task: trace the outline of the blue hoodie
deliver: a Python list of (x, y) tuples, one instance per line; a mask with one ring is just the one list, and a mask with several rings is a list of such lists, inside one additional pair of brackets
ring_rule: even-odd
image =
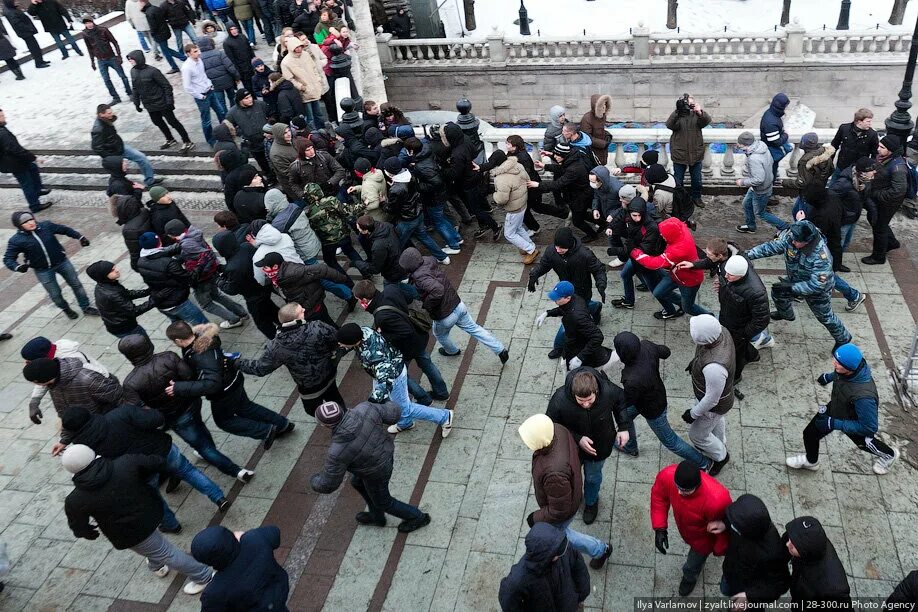
[(273, 551), (280, 546), (280, 529), (275, 526), (266, 526), (246, 531), (238, 541), (232, 531), (220, 526), (210, 526), (196, 535), (191, 544), (191, 554), (198, 561), (214, 568), (217, 572), (201, 596), (201, 612), (224, 612), (287, 611), (286, 602), (289, 591), (289, 578), (287, 573), (275, 560)]
[[(854, 404), (857, 420), (832, 419), (832, 429), (856, 436), (869, 437), (876, 435), (878, 428), (878, 405), (876, 399), (871, 397), (866, 397), (855, 400)], [(872, 372), (866, 361), (862, 360), (861, 365), (851, 375), (841, 375), (834, 371), (829, 374), (829, 379), (833, 382), (841, 377), (853, 383), (866, 383), (872, 379)]]
[(788, 141), (788, 136), (784, 130), (782, 118), (790, 101), (787, 95), (783, 93), (778, 93), (772, 100), (769, 108), (763, 115), (760, 122), (760, 138), (769, 148), (780, 148)]
[(601, 184), (599, 188), (593, 190), (593, 197), (592, 210), (596, 210), (600, 211), (602, 220), (616, 211), (622, 208), (618, 196), (619, 191), (624, 185), (619, 179), (611, 175), (609, 169), (605, 166), (596, 166), (589, 171), (598, 178)]

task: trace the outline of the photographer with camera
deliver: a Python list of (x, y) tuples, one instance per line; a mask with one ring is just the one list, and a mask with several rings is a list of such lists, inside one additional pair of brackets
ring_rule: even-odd
[(691, 197), (695, 206), (703, 208), (704, 204), (701, 198), (702, 182), (702, 163), (706, 146), (703, 141), (702, 129), (711, 123), (711, 117), (690, 94), (686, 93), (676, 103), (676, 108), (666, 121), (666, 127), (672, 131), (670, 143), (670, 153), (673, 163), (673, 175), (678, 186), (683, 186), (685, 171), (689, 170), (691, 181)]

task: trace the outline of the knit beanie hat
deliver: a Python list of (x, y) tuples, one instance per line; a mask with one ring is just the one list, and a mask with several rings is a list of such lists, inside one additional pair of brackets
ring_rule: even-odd
[(22, 348), (20, 352), (22, 358), (27, 361), (33, 361), (39, 359), (45, 358), (49, 359), (53, 358), (53, 353), (55, 346), (48, 338), (40, 336), (28, 341)]
[(87, 468), (96, 458), (96, 454), (94, 450), (87, 446), (82, 444), (70, 444), (64, 451), (61, 458), (62, 467), (72, 474), (76, 474)]
[(149, 189), (149, 193), (150, 197), (154, 202), (158, 202), (161, 198), (169, 193), (167, 189), (161, 186), (155, 186)]
[(25, 365), (23, 369), (23, 376), (27, 381), (35, 383), (47, 383), (58, 378), (60, 374), (60, 363), (58, 359), (38, 358)]
[(684, 490), (690, 490), (698, 488), (701, 483), (701, 475), (700, 470), (696, 464), (688, 460), (684, 460), (678, 464), (674, 477), (674, 481), (677, 487)]
[(571, 229), (567, 227), (563, 227), (556, 230), (554, 237), (554, 244), (555, 246), (567, 249), (573, 248), (575, 244), (575, 238)]
[(855, 170), (858, 172), (867, 172), (872, 171), (876, 169), (876, 162), (874, 158), (867, 156), (863, 156), (856, 161), (855, 166)]
[(315, 419), (321, 424), (330, 427), (338, 424), (342, 419), (344, 415), (344, 411), (338, 403), (331, 401), (325, 401), (315, 410)]
[(553, 441), (554, 433), (554, 424), (550, 417), (545, 414), (537, 414), (528, 418), (522, 423), (518, 429), (519, 435), (526, 446), (533, 451), (539, 450), (548, 446)]
[(618, 194), (619, 198), (623, 199), (629, 202), (634, 198), (637, 194), (636, 188), (631, 184), (627, 184), (622, 186), (619, 190)]
[(240, 101), (246, 97), (252, 94), (244, 89), (241, 89), (235, 92), (235, 101), (238, 105)]
[(641, 157), (641, 166), (645, 167), (645, 168), (653, 164), (657, 164), (659, 161), (659, 152), (653, 149), (649, 149), (644, 152)]
[(664, 182), (668, 176), (666, 169), (660, 164), (654, 163), (649, 166), (645, 171), (644, 176), (648, 183), (655, 184)]
[(356, 160), (354, 165), (355, 171), (365, 174), (369, 172), (372, 166), (371, 162), (365, 158), (360, 158)]
[(400, 173), (403, 169), (403, 164), (400, 158), (396, 156), (386, 158), (383, 165), (385, 172), (391, 176), (394, 176)]
[(107, 276), (115, 267), (113, 263), (108, 261), (103, 260), (92, 263), (87, 269), (87, 275), (93, 280), (97, 282), (105, 282), (108, 280)]
[(165, 224), (164, 230), (167, 235), (172, 236), (178, 236), (184, 233), (188, 226), (184, 222), (179, 219), (172, 219)]
[(571, 147), (569, 143), (563, 142), (558, 142), (553, 149), (552, 153), (561, 157), (566, 158), (571, 152)]
[(259, 68), (257, 67), (261, 66), (265, 65), (263, 61), (259, 58), (256, 57), (251, 60), (251, 64), (253, 68), (254, 69)]
[(748, 261), (742, 255), (732, 255), (727, 261), (724, 268), (726, 273), (736, 276), (744, 277), (748, 271)]
[(752, 145), (755, 141), (755, 137), (753, 133), (749, 131), (745, 131), (740, 134), (737, 140), (738, 144), (742, 146), (748, 146)]
[(833, 355), (840, 365), (847, 369), (852, 371), (857, 370), (863, 360), (863, 356), (859, 348), (850, 342), (835, 349)]
[(363, 340), (363, 330), (357, 323), (346, 323), (337, 331), (337, 341), (342, 344), (350, 346), (357, 344)]
[(493, 168), (498, 166), (502, 164), (507, 160), (507, 156), (505, 152), (497, 148), (490, 156), (488, 159), (489, 165)]
[(81, 21), (82, 23), (93, 22), (94, 20), (91, 14), (85, 14), (81, 16)]
[(35, 219), (34, 215), (30, 212), (26, 211), (17, 211), (12, 214), (11, 219), (12, 223), (16, 228), (20, 228), (22, 224), (28, 221)]
[(77, 432), (90, 421), (92, 415), (84, 406), (76, 405), (66, 409), (61, 416), (62, 425), (65, 430), (73, 432)]
[(880, 140), (880, 144), (881, 144), (891, 152), (895, 154), (895, 153), (899, 152), (901, 145), (901, 139), (897, 136), (893, 134), (887, 134)]
[(156, 233), (152, 232), (145, 232), (141, 234), (138, 240), (139, 246), (143, 249), (152, 249), (157, 248), (160, 244), (160, 240)]
[(818, 135), (814, 132), (810, 132), (803, 135), (800, 142), (800, 145), (803, 150), (806, 151), (816, 150), (820, 146), (819, 139)]
[(690, 333), (693, 340), (697, 345), (707, 345), (716, 341), (721, 335), (722, 331), (722, 327), (718, 320), (712, 315), (708, 314), (703, 314), (691, 317), (690, 322)]

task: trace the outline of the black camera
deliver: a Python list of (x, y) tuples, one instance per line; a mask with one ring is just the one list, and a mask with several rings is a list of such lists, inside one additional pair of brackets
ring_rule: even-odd
[(682, 97), (676, 101), (676, 108), (677, 112), (681, 115), (687, 114), (695, 110), (695, 104), (689, 101), (691, 96), (687, 93), (684, 93)]

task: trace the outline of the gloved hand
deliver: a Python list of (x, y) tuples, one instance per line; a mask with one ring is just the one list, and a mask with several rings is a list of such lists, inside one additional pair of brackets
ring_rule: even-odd
[(832, 425), (832, 418), (825, 413), (820, 413), (813, 419), (813, 423), (818, 432), (823, 435), (827, 435), (833, 430)]
[(90, 246), (90, 240), (85, 237), (81, 237), (79, 240), (81, 246), (86, 247)]
[(143, 108), (139, 105), (135, 105), (136, 110), (138, 113), (143, 112)]
[(664, 528), (660, 529), (655, 529), (655, 546), (661, 554), (667, 554), (667, 550), (669, 545), (668, 538), (668, 533), (667, 529)]
[(571, 359), (569, 363), (568, 370), (574, 370), (580, 368), (583, 364), (582, 360), (575, 356)]
[(23, 273), (27, 272), (29, 268), (29, 264), (19, 264), (15, 269), (16, 272)]
[(605, 291), (598, 291), (599, 294), (601, 298), (601, 302), (604, 303), (606, 303), (606, 296)]
[(772, 287), (772, 293), (775, 298), (785, 298), (789, 299), (793, 297), (792, 283), (785, 281), (775, 283)]
[(691, 410), (687, 408), (682, 415), (682, 420), (688, 424), (690, 424), (690, 425), (694, 423), (696, 419), (691, 415)]
[(527, 287), (529, 293), (535, 292), (538, 284), (538, 280), (531, 276)]
[(36, 399), (29, 402), (29, 417), (31, 421), (35, 424), (41, 424), (42, 422), (43, 414), (40, 408), (40, 399)]
[(81, 534), (81, 537), (88, 540), (94, 540), (98, 539), (99, 535), (100, 535), (98, 529), (94, 527), (90, 527), (89, 529)]
[(543, 311), (542, 313), (537, 316), (536, 322), (537, 328), (539, 328), (543, 325), (545, 321), (548, 316), (548, 312), (547, 311)]
[(630, 253), (635, 247), (634, 241), (630, 239), (622, 239), (623, 248), (626, 254)]
[(531, 529), (534, 525), (534, 511), (527, 516), (527, 524)]
[(815, 381), (824, 387), (831, 383), (833, 379), (832, 373), (822, 373)]

